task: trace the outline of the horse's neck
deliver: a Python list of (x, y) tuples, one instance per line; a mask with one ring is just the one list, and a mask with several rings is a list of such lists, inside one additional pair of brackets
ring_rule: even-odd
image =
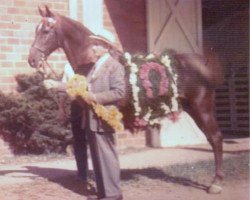
[(68, 60), (73, 68), (76, 69), (83, 65), (88, 63), (89, 61), (89, 56), (87, 49), (90, 47), (86, 46), (85, 48), (85, 44), (77, 43), (79, 44), (74, 44), (70, 41), (65, 41), (62, 48), (63, 48), (65, 54)]
[(81, 25), (79, 23), (67, 18), (61, 18), (60, 29), (59, 27), (60, 35), (59, 33), (60, 41), (61, 45), (66, 55), (68, 60), (73, 68), (76, 69), (85, 64), (89, 62), (89, 53), (90, 41), (88, 37), (91, 33), (88, 29)]

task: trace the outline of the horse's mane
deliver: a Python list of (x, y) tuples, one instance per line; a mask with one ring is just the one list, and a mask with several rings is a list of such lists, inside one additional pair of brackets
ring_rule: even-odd
[(92, 44), (93, 43), (89, 37), (89, 36), (94, 34), (87, 28), (84, 25), (77, 21), (64, 16), (57, 13), (56, 14), (55, 12), (54, 17), (56, 21), (56, 30), (59, 48), (60, 46), (64, 51), (66, 55), (68, 60), (73, 68), (76, 69), (78, 68), (90, 60), (90, 57), (87, 50)]
[[(86, 27), (81, 23), (75, 20), (69, 18), (60, 14), (56, 13), (56, 19), (59, 23), (59, 34), (57, 35), (60, 35), (60, 31), (62, 35), (62, 33), (74, 43), (75, 41), (76, 46), (81, 46), (82, 49), (86, 48), (86, 46), (91, 45), (91, 43), (88, 36), (90, 35), (94, 35), (94, 33), (92, 32)], [(117, 60), (119, 60), (122, 54), (122, 53), (119, 49), (114, 46), (110, 49), (110, 52), (111, 56)]]
[(79, 22), (75, 20), (69, 18), (65, 16), (58, 14), (57, 13), (56, 17), (60, 24), (61, 31), (62, 29), (65, 35), (66, 33), (69, 37), (70, 36), (74, 35), (74, 38), (71, 38), (77, 41), (81, 41), (88, 37), (83, 37), (86, 36), (93, 35), (93, 34), (89, 29)]

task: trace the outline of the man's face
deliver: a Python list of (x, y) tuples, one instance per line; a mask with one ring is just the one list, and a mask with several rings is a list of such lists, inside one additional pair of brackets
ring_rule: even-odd
[(99, 58), (103, 55), (108, 52), (108, 48), (104, 45), (96, 44), (92, 47), (94, 53), (97, 58)]
[(84, 53), (84, 56), (85, 64), (95, 63), (98, 59), (98, 57), (96, 55), (95, 51), (93, 47), (93, 45), (92, 45), (88, 47)]

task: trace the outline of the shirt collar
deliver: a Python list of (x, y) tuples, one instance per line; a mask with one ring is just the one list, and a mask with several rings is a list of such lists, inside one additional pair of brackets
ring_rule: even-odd
[(95, 64), (96, 71), (99, 67), (100, 68), (101, 65), (109, 58), (110, 54), (108, 53), (104, 54), (102, 57), (101, 56)]
[(105, 54), (97, 60), (97, 61), (94, 66), (95, 68), (94, 72), (92, 76), (93, 78), (95, 76), (96, 72), (100, 69), (104, 62), (105, 63), (107, 61), (110, 56), (110, 55), (111, 54), (107, 53)]

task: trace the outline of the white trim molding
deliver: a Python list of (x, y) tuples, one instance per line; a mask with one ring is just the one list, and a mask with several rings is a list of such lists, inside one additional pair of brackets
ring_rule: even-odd
[(78, 8), (77, 10), (78, 6), (78, 0), (69, 0), (69, 13), (71, 18), (75, 20), (79, 19), (78, 18), (77, 16), (78, 12)]
[(94, 33), (97, 34), (98, 31), (103, 29), (103, 0), (82, 0), (83, 10), (83, 24), (88, 28)]
[(113, 36), (112, 42), (116, 41), (115, 40), (115, 38), (113, 34), (109, 31), (104, 28), (104, 22), (103, 17), (104, 19), (103, 10), (103, 4), (104, 4), (103, 0), (82, 0), (83, 12), (83, 24), (93, 32), (94, 34), (98, 35), (107, 36), (108, 38), (112, 38)]

